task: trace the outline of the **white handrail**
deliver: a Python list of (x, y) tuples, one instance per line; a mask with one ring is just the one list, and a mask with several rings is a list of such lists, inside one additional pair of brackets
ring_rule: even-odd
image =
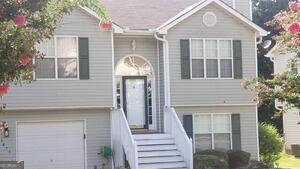
[(175, 108), (172, 108), (166, 107), (164, 112), (164, 132), (169, 134), (174, 138), (177, 145), (178, 149), (182, 154), (184, 159), (187, 163), (187, 165), (189, 169), (193, 169), (193, 154), (192, 139), (189, 139), (189, 138), (184, 129), (182, 124), (179, 119), (174, 109)]
[(114, 156), (115, 167), (122, 166), (124, 161), (123, 153), (125, 153), (129, 164), (131, 169), (138, 169), (138, 161), (137, 146), (135, 141), (133, 137), (123, 110), (124, 109), (117, 109), (112, 111), (112, 140), (113, 144)]

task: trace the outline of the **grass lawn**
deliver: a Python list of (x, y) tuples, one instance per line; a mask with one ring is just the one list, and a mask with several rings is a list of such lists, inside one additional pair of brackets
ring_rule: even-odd
[(282, 169), (300, 169), (300, 158), (296, 158), (292, 156), (284, 154), (283, 154), (281, 158), (278, 162), (279, 164), (279, 168)]

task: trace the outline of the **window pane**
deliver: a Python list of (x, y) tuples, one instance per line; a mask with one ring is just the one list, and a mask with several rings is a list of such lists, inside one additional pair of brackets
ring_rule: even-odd
[(232, 76), (232, 59), (221, 59), (220, 62), (220, 69), (221, 77), (226, 78), (231, 78)]
[(220, 43), (220, 57), (230, 58), (232, 57), (231, 50), (232, 46), (231, 48), (231, 41), (229, 40), (221, 40)]
[(216, 58), (218, 57), (217, 52), (217, 40), (206, 40), (206, 57), (209, 58)]
[(214, 148), (217, 150), (229, 150), (231, 147), (230, 134), (214, 134)]
[(121, 60), (116, 69), (116, 75), (123, 76), (152, 76), (153, 72), (152, 71), (151, 65), (143, 59), (139, 57), (135, 56), (129, 56), (131, 57), (127, 57)]
[(43, 54), (47, 56), (45, 57), (50, 56), (55, 56), (54, 40), (52, 38), (51, 40), (47, 40), (42, 42), (41, 43), (36, 45), (36, 48)]
[(35, 62), (37, 66), (35, 73), (35, 75), (37, 79), (46, 78), (55, 78), (55, 59), (53, 58), (46, 58), (42, 59), (36, 59), (36, 62)]
[(211, 128), (211, 116), (209, 115), (195, 115), (194, 117), (195, 119), (194, 118), (195, 125), (194, 123), (195, 132), (196, 134), (201, 133), (210, 133), (212, 131)]
[(203, 40), (195, 39), (191, 40), (192, 44), (191, 42), (192, 47), (192, 51), (191, 51), (192, 53), (192, 57), (203, 57)]
[(195, 144), (196, 152), (202, 151), (204, 150), (208, 150), (212, 149), (212, 141), (211, 134), (195, 134)]
[(218, 76), (218, 60), (216, 59), (207, 59), (206, 62), (206, 72), (207, 78), (217, 78)]
[(214, 129), (214, 133), (220, 133), (218, 132), (223, 133), (230, 132), (230, 115), (224, 114), (218, 115), (214, 114), (213, 117), (213, 123)]
[(192, 77), (197, 78), (203, 78), (204, 76), (204, 60), (202, 59), (192, 59)]
[(77, 78), (77, 59), (58, 59), (58, 78)]
[(72, 37), (68, 37), (66, 38), (57, 38), (57, 57), (77, 57), (77, 45), (76, 38)]

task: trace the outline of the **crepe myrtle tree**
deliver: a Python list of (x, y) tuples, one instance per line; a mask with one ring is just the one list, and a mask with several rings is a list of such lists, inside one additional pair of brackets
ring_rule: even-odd
[[(244, 85), (247, 89), (258, 92), (258, 100), (262, 102), (264, 101), (268, 102), (273, 101), (276, 99), (287, 104), (286, 109), (293, 107), (300, 108), (300, 75), (293, 71), (288, 71), (278, 74), (274, 74), (272, 79), (268, 80), (263, 78), (259, 78), (249, 81), (245, 82)], [(293, 59), (292, 58), (289, 64), (291, 68), (299, 67), (300, 49), (300, 1), (289, 1), (289, 9), (286, 11), (282, 11), (275, 15), (273, 19), (265, 24), (270, 26), (280, 31), (280, 33), (274, 37), (277, 43), (277, 49), (273, 52), (280, 53), (287, 53), (292, 52), (297, 54)]]
[(22, 81), (28, 82), (32, 81), (32, 71), (37, 67), (32, 63), (32, 59), (37, 58), (42, 58), (43, 54), (38, 51), (35, 46), (43, 41), (52, 37), (56, 26), (65, 14), (69, 14), (73, 10), (81, 6), (89, 7), (91, 9), (102, 19), (98, 26), (103, 29), (112, 29), (112, 23), (109, 19), (106, 11), (99, 0), (1, 0), (0, 3), (0, 97), (8, 93), (10, 89), (10, 85), (13, 83), (24, 82)]

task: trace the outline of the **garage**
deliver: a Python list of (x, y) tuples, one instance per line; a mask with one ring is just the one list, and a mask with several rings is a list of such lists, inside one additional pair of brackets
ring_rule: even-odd
[(84, 121), (53, 121), (49, 122), (17, 122), (17, 160), (25, 161), (25, 169), (85, 169), (85, 141), (84, 134), (85, 128)]

